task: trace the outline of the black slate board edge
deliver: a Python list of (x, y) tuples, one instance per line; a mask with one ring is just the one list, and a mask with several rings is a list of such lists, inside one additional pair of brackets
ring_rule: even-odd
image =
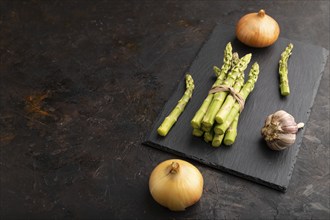
[[(322, 64), (322, 70), (315, 84), (315, 88), (317, 88), (318, 89), (314, 89), (313, 94), (310, 105), (309, 110), (307, 113), (305, 123), (304, 121), (305, 126), (301, 129), (297, 135), (297, 136), (299, 135), (302, 137), (303, 137), (306, 129), (306, 127), (309, 121), (310, 116), (316, 96), (318, 92), (320, 83), (322, 79), (326, 64), (328, 61), (329, 51), (324, 48), (322, 48), (323, 54), (325, 58), (323, 63)], [(293, 164), (291, 168), (290, 167), (289, 177), (291, 177), (293, 175), (295, 163), (297, 159), (300, 150), (300, 146), (297, 150), (295, 157), (292, 160)], [(297, 138), (299, 140), (296, 144), (301, 145), (303, 141), (303, 138)], [(289, 187), (289, 182), (287, 186), (285, 186), (285, 192), (288, 187)]]
[(274, 189), (283, 192), (285, 192), (287, 188), (286, 186), (280, 186), (266, 181), (258, 178), (254, 178), (250, 176), (237, 172), (231, 169), (216, 165), (217, 164), (211, 163), (207, 163), (207, 162), (196, 157), (190, 156), (178, 151), (176, 151), (154, 143), (149, 141), (146, 141), (141, 144), (143, 144), (150, 147), (156, 148), (157, 150), (161, 150), (172, 154), (183, 158), (187, 158), (205, 165), (209, 167), (214, 168), (217, 170), (231, 174), (238, 177), (243, 178), (250, 181), (259, 183), (263, 185)]
[[(281, 185), (271, 183), (262, 179), (250, 176), (243, 174), (231, 169), (208, 162), (205, 161), (193, 156), (184, 154), (184, 153), (154, 143), (148, 140), (151, 131), (147, 133), (147, 134), (142, 144), (151, 147), (155, 148), (159, 150), (179, 156), (184, 158), (191, 159), (200, 163), (216, 169), (225, 172), (260, 184), (274, 189), (282, 192), (286, 192), (289, 184)], [(329, 51), (322, 47), (314, 45), (313, 46), (321, 48), (325, 57), (324, 61), (322, 64), (322, 70), (315, 84), (315, 88), (316, 88), (313, 92), (313, 97), (310, 104), (309, 110), (307, 114), (306, 120), (304, 120), (305, 125), (307, 124), (312, 107), (316, 96), (318, 91), (319, 85), (321, 81), (327, 60), (328, 59)], [(168, 100), (172, 99), (175, 95), (175, 93), (180, 87), (180, 86), (184, 80), (185, 74), (187, 73), (191, 66), (197, 58), (204, 45), (211, 37), (215, 29), (214, 27), (206, 39), (201, 45), (194, 58), (190, 64), (184, 72), (176, 87), (174, 87), (170, 96)], [(289, 174), (288, 178), (291, 178), (294, 168), (295, 162), (297, 158), (299, 151), (299, 147), (295, 153), (295, 157), (292, 160), (292, 165), (289, 170)], [(157, 117), (155, 121), (159, 121), (160, 117), (162, 117), (161, 113), (165, 110), (165, 103)], [(300, 131), (299, 137), (304, 135), (305, 128)], [(301, 144), (303, 138), (300, 138), (299, 145)], [(158, 129), (154, 124), (152, 129)], [(289, 41), (291, 40), (286, 38), (282, 37), (281, 38)], [(189, 102), (186, 107), (189, 108)], [(219, 25), (217, 23), (215, 26)], [(299, 42), (305, 44), (307, 43)], [(178, 120), (180, 120), (180, 116)]]
[[(149, 141), (148, 140), (149, 132), (146, 138), (142, 144), (160, 150), (176, 155), (180, 157), (191, 159), (205, 165), (216, 169), (217, 170), (231, 174), (238, 177), (243, 178), (250, 181), (259, 183), (263, 185), (282, 192), (286, 192), (289, 185), (290, 184), (281, 186), (276, 184), (271, 183), (259, 178), (255, 178), (251, 176), (245, 175), (234, 170), (221, 166), (217, 165), (213, 163), (209, 163), (199, 158), (187, 155), (183, 153), (154, 143)], [(321, 73), (315, 85), (315, 88), (319, 88), (319, 85), (321, 81), (326, 64), (328, 59), (329, 51), (323, 48), (323, 52), (326, 58), (323, 64)], [(307, 115), (307, 120), (303, 123), (307, 124), (316, 95), (317, 95), (318, 89), (313, 90), (313, 98), (310, 104), (309, 112), (308, 110)], [(293, 159), (293, 164), (290, 168), (289, 177), (292, 176), (294, 170), (294, 166), (297, 159), (300, 148), (298, 148), (296, 154), (296, 155)], [(297, 135), (303, 136), (306, 129), (307, 128), (303, 128)], [(300, 137), (298, 145), (302, 143), (303, 139)], [(157, 121), (162, 114), (158, 114)], [(162, 109), (160, 112), (164, 111)], [(188, 107), (189, 103), (188, 104), (186, 107)]]

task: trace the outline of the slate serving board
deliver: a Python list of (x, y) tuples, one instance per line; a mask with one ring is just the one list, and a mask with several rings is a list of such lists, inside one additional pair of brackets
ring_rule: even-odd
[[(222, 24), (218, 24), (200, 50), (188, 70), (194, 78), (195, 86), (193, 96), (182, 115), (166, 137), (162, 137), (157, 134), (157, 129), (165, 117), (169, 114), (183, 94), (185, 89), (185, 81), (183, 77), (174, 93), (165, 105), (154, 124), (144, 143), (149, 146), (163, 150), (185, 158), (192, 159), (209, 166), (259, 183), (284, 192), (288, 186), (303, 137), (304, 128), (298, 133), (295, 144), (285, 151), (278, 152), (270, 150), (262, 139), (260, 131), (267, 116), (278, 110), (282, 109), (293, 115), (297, 122), (307, 123), (329, 52), (323, 48), (283, 38), (279, 38), (275, 44), (267, 48), (261, 49), (250, 48), (242, 44), (236, 39), (233, 27)], [(214, 148), (209, 144), (205, 143), (203, 139), (192, 136), (192, 129), (190, 122), (206, 96), (215, 79), (212, 68), (215, 64), (221, 68), (223, 57), (223, 51), (228, 42), (232, 43), (233, 51), (237, 51), (240, 57), (248, 53), (253, 53), (252, 59), (245, 73), (246, 78), (252, 64), (257, 61), (260, 66), (259, 78), (253, 91), (248, 98), (243, 112), (240, 117), (236, 142), (230, 147), (223, 145), (218, 148)], [(281, 53), (290, 42), (294, 44), (293, 52), (288, 63), (291, 95), (287, 97), (281, 97), (279, 90), (278, 63)]]

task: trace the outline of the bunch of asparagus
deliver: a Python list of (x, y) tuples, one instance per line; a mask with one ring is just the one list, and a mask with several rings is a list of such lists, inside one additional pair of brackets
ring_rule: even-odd
[(225, 145), (232, 145), (235, 141), (237, 134), (237, 128), (240, 114), (244, 107), (244, 103), (248, 96), (252, 91), (257, 80), (259, 72), (259, 67), (258, 63), (254, 63), (251, 68), (248, 75), (248, 79), (245, 83), (244, 72), (251, 60), (252, 54), (247, 54), (241, 58), (239, 58), (238, 54), (232, 52), (232, 46), (230, 42), (225, 47), (223, 63), (221, 68), (214, 66), (213, 69), (217, 78), (208, 95), (191, 121), (194, 136), (203, 137), (206, 142), (211, 142), (212, 146), (219, 147), (223, 141)]

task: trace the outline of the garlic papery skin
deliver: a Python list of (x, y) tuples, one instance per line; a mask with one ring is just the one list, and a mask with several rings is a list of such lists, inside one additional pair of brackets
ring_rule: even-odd
[(261, 131), (261, 133), (265, 140), (269, 148), (273, 149), (278, 151), (283, 150), (294, 144), (296, 139), (296, 134), (300, 128), (304, 127), (304, 123), (296, 123), (294, 117), (288, 113), (283, 110), (280, 110), (270, 115), (266, 118), (264, 126)]
[(250, 13), (243, 16), (238, 22), (236, 26), (236, 35), (239, 41), (251, 47), (263, 48), (272, 45), (278, 39), (280, 32), (280, 28), (277, 22), (271, 17), (266, 14), (265, 10), (261, 9), (258, 13)]
[(202, 195), (204, 182), (203, 177), (199, 170), (194, 166), (188, 162), (182, 160), (174, 159), (164, 161), (155, 167), (150, 176), (149, 181), (149, 190), (154, 200), (163, 206), (168, 208), (173, 211), (184, 211), (188, 207), (194, 204), (199, 201)]

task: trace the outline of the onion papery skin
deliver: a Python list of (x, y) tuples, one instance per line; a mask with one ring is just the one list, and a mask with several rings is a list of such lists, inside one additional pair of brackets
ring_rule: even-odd
[[(161, 205), (168, 208), (173, 211), (184, 211), (187, 207), (191, 206), (200, 200), (203, 192), (203, 176), (197, 168), (191, 164), (183, 160), (174, 159), (164, 161), (155, 167), (150, 176), (149, 181), (149, 189), (153, 199)], [(179, 164), (179, 168), (177, 173), (171, 173), (171, 165), (173, 162)]]
[(267, 47), (275, 43), (279, 36), (280, 32), (280, 28), (277, 22), (271, 17), (266, 14), (264, 10), (261, 10), (257, 13), (251, 13), (247, 14), (241, 18), (238, 22), (236, 26), (236, 38), (244, 44), (251, 47), (262, 48)]

